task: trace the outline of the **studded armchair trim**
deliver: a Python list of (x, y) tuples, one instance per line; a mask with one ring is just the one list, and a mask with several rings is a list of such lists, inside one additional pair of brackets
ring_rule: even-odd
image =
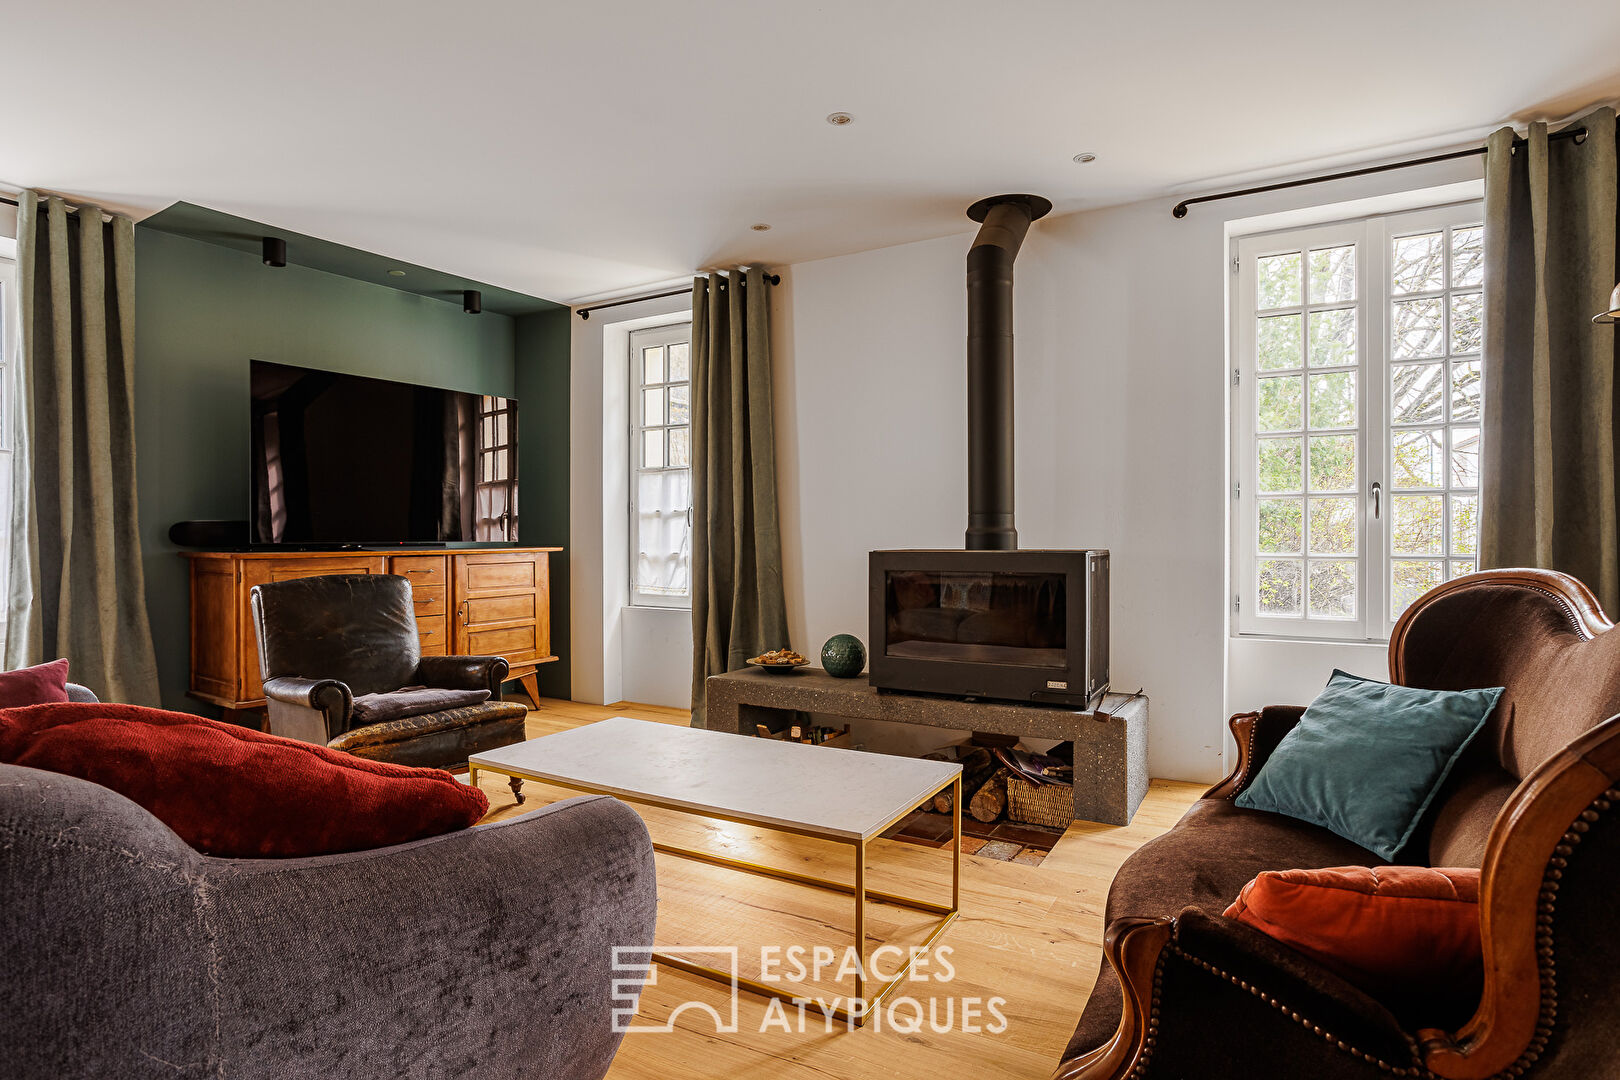
[(1481, 913), (1486, 983), (1479, 1011), (1455, 1033), (1427, 1029), (1418, 1033), (1429, 1070), (1447, 1080), (1483, 1080), (1490, 1077), (1524, 1075), (1538, 1060), (1557, 1015), (1558, 996), (1552, 944), (1560, 878), (1592, 824), (1620, 799), (1620, 719), (1618, 715), (1589, 731), (1528, 776), (1503, 809), (1492, 832), (1482, 871)]
[(1298, 723), (1304, 712), (1303, 706), (1269, 706), (1260, 711), (1234, 714), (1228, 723), (1238, 750), (1237, 761), (1230, 775), (1204, 793), (1204, 798), (1233, 799), (1247, 787), (1285, 735)]
[(1132, 1076), (1139, 1065), (1145, 1065), (1157, 1033), (1158, 970), (1175, 931), (1176, 921), (1172, 916), (1153, 918), (1120, 918), (1108, 927), (1104, 941), (1105, 958), (1119, 975), (1124, 1000), (1120, 1026), (1108, 1042), (1089, 1053), (1060, 1065), (1052, 1080), (1110, 1080)]

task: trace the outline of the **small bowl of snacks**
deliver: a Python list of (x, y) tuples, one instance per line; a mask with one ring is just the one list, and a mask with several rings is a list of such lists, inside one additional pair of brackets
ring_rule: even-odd
[(791, 672), (810, 663), (805, 657), (794, 651), (786, 649), (769, 651), (746, 661), (748, 665), (758, 667), (766, 671), (779, 674)]

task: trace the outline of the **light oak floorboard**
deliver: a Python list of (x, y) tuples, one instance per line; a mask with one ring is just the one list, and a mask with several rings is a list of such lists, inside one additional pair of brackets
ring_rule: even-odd
[[(913, 977), (895, 988), (890, 1000), (912, 998), (921, 1012), (922, 1029), (908, 1034), (888, 1025), (854, 1030), (827, 1022), (811, 1008), (802, 1029), (796, 1008), (787, 1008), (793, 1031), (766, 1023), (766, 1001), (745, 992), (740, 999), (738, 1032), (718, 1034), (708, 1016), (689, 1011), (677, 1018), (674, 1032), (627, 1034), (609, 1075), (614, 1080), (710, 1080), (831, 1080), (1050, 1077), (1097, 973), (1107, 888), (1120, 863), (1143, 843), (1168, 829), (1203, 790), (1203, 785), (1154, 780), (1132, 824), (1121, 827), (1075, 822), (1039, 867), (963, 856), (961, 913), (937, 943), (949, 947), (953, 979)], [(853, 897), (660, 853), (658, 945), (738, 945), (742, 975), (758, 974), (760, 946), (825, 945), (841, 950), (852, 942)], [(849, 883), (853, 877), (853, 848), (687, 814), (637, 806), (655, 840)], [(867, 847), (867, 887), (917, 899), (949, 904), (950, 851), (879, 839)], [(545, 699), (527, 720), (530, 739), (619, 715), (683, 725), (690, 721), (686, 710), (627, 703), (603, 706)], [(729, 1014), (726, 988), (681, 972), (655, 967), (655, 983), (642, 992), (638, 1023), (661, 1024), (685, 1001), (701, 1001)], [(918, 944), (936, 917), (902, 907), (868, 901), (866, 955), (882, 944)], [(519, 808), (503, 777), (485, 773), (479, 784), (490, 800), (489, 820), (506, 819), (576, 794), (529, 781)], [(798, 991), (825, 1001), (851, 994), (854, 980), (830, 970)], [(962, 1029), (961, 1002), (979, 998), (978, 1032)], [(1006, 1029), (993, 1034), (983, 1001), (999, 997)], [(903, 1019), (916, 1015), (909, 1003), (897, 1011)], [(949, 1030), (933, 1031), (929, 1011)], [(944, 974), (936, 959), (928, 973)]]

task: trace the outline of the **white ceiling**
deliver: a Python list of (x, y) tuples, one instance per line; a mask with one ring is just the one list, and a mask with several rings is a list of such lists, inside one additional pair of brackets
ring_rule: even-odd
[[(176, 0), (9, 3), (4, 13), (9, 42), (1, 72), (10, 90), (0, 134), (0, 178), (151, 212), (179, 198), (555, 300), (580, 300), (677, 278), (699, 268), (739, 262), (789, 263), (964, 231), (968, 203), (1003, 190), (1044, 193), (1063, 211), (1224, 186), (1235, 179), (1455, 144), (1508, 120), (1563, 117), (1590, 103), (1620, 98), (1620, 4), (1612, 0), (1364, 0), (1330, 5), (1258, 0), (1151, 2), (1024, 0), (588, 0), (584, 3), (270, 0), (255, 5)], [(843, 129), (823, 121), (835, 109), (858, 118)], [(1088, 167), (1070, 161), (1081, 150), (1100, 156)]]

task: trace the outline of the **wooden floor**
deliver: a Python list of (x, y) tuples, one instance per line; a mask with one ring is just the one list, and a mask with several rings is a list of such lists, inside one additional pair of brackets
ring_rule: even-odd
[[(910, 1033), (889, 1025), (850, 1030), (809, 1009), (802, 1028), (797, 1008), (768, 1012), (764, 998), (741, 994), (736, 1033), (718, 1033), (710, 1016), (687, 1009), (666, 1033), (627, 1033), (609, 1076), (615, 1080), (679, 1080), (720, 1077), (753, 1080), (1049, 1078), (1075, 1025), (1096, 971), (1107, 887), (1119, 863), (1139, 845), (1170, 827), (1203, 789), (1203, 785), (1155, 781), (1130, 827), (1075, 823), (1039, 867), (963, 856), (961, 915), (942, 937), (954, 978), (935, 962), (932, 979), (914, 978), (896, 987), (889, 1001), (902, 1025), (920, 1015), (921, 1029)], [(853, 902), (849, 896), (660, 854), (658, 945), (738, 945), (743, 975), (756, 975), (760, 946), (826, 945), (841, 951), (850, 944)], [(641, 807), (654, 839), (828, 878), (852, 880), (851, 848), (756, 828)], [(868, 847), (867, 887), (948, 904), (950, 891), (949, 852), (881, 839)], [(660, 966), (641, 997), (639, 1023), (661, 1025), (686, 1001), (706, 1002), (729, 1018), (729, 991), (714, 983)], [(620, 715), (685, 725), (686, 711), (633, 704), (598, 706), (546, 700), (527, 722), (530, 738)], [(926, 933), (933, 917), (903, 908), (868, 903), (868, 953), (883, 943), (914, 944)], [(513, 816), (571, 794), (528, 781), (524, 806), (517, 807), (503, 777), (485, 773), (479, 780), (491, 803), (489, 821)], [(830, 971), (806, 993), (824, 1000), (850, 994), (851, 980), (836, 981)], [(976, 1000), (976, 1016), (964, 1018), (964, 1004)]]

